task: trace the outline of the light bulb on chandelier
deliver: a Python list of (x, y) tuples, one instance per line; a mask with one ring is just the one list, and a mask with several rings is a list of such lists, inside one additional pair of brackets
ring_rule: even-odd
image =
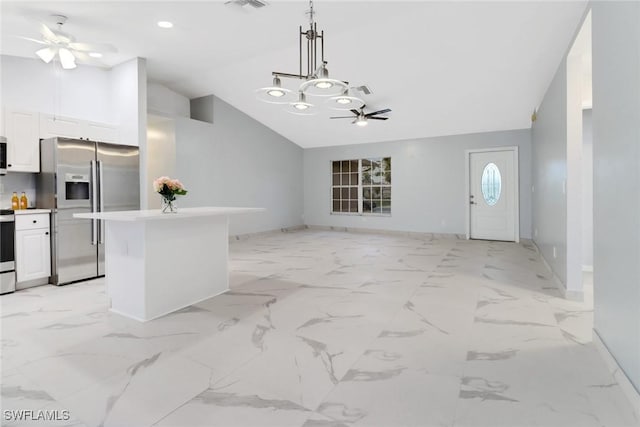
[(303, 92), (299, 92), (298, 100), (289, 104), (286, 109), (289, 113), (300, 115), (311, 115), (315, 114), (314, 107), (316, 106), (306, 101), (306, 96)]
[(257, 90), (256, 93), (257, 98), (264, 102), (276, 104), (286, 104), (292, 101), (293, 97), (292, 92), (288, 89), (282, 87), (280, 78), (276, 75), (273, 79), (273, 83), (272, 86), (263, 88)]
[(362, 99), (349, 95), (349, 89), (345, 89), (340, 95), (332, 97), (327, 101), (327, 105), (331, 108), (337, 110), (345, 110), (358, 109), (364, 106), (366, 104)]

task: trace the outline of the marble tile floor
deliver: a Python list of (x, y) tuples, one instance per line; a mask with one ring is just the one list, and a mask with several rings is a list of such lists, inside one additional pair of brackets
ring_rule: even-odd
[(42, 287), (1, 297), (2, 367), (2, 409), (67, 414), (69, 420), (24, 422), (8, 420), (4, 411), (2, 425), (67, 426), (305, 426), (484, 426), (613, 427), (640, 426), (638, 419), (591, 342), (592, 305), (561, 299), (533, 247), (508, 243), (308, 230), (262, 236), (231, 244), (231, 291), (151, 322), (139, 323), (108, 312), (103, 279), (62, 287)]

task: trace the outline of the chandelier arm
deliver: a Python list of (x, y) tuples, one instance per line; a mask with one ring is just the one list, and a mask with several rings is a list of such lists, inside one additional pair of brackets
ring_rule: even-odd
[(317, 68), (317, 23), (314, 23), (312, 28), (313, 32), (313, 37), (312, 41), (313, 49), (313, 62), (314, 68)]
[(299, 65), (300, 69), (299, 71), (299, 75), (302, 76), (302, 71), (303, 67), (302, 62), (302, 53), (303, 49), (302, 42), (302, 26), (300, 26), (299, 29), (300, 33), (299, 34), (299, 60), (300, 64)]
[(307, 42), (308, 47), (307, 50), (307, 56), (308, 56), (307, 60), (308, 64), (307, 73), (308, 76), (311, 75), (313, 67), (312, 59), (313, 55), (312, 49), (313, 49), (312, 45), (312, 41), (308, 39)]
[(306, 80), (307, 78), (307, 76), (301, 74), (301, 75), (294, 74), (281, 72), (272, 72), (272, 75), (276, 77), (290, 78)]

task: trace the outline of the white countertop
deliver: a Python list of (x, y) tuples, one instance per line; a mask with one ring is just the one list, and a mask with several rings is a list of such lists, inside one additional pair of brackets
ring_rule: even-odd
[(267, 209), (261, 208), (218, 207), (198, 207), (196, 208), (179, 208), (178, 213), (162, 213), (159, 208), (151, 210), (122, 211), (93, 213), (73, 214), (74, 218), (87, 219), (93, 219), (117, 221), (133, 221), (164, 220), (181, 219), (193, 217), (229, 215), (263, 212)]
[(17, 215), (40, 214), (49, 213), (52, 211), (49, 209), (27, 209), (25, 210), (15, 210), (13, 214)]

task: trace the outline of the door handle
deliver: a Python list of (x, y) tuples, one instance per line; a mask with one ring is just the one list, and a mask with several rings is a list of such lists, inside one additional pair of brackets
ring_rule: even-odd
[[(91, 169), (92, 190), (91, 199), (91, 210), (93, 214), (97, 212), (97, 175), (96, 167), (97, 169), (96, 161), (92, 160), (90, 163)], [(91, 245), (97, 245), (98, 241), (97, 232), (97, 220), (93, 219), (91, 221)]]
[[(104, 212), (104, 202), (103, 179), (103, 166), (102, 161), (97, 161), (98, 168), (99, 186), (98, 190), (99, 192), (99, 212)], [(103, 220), (99, 220), (98, 223), (99, 230), (98, 235), (98, 244), (104, 244), (104, 230), (105, 226)]]

